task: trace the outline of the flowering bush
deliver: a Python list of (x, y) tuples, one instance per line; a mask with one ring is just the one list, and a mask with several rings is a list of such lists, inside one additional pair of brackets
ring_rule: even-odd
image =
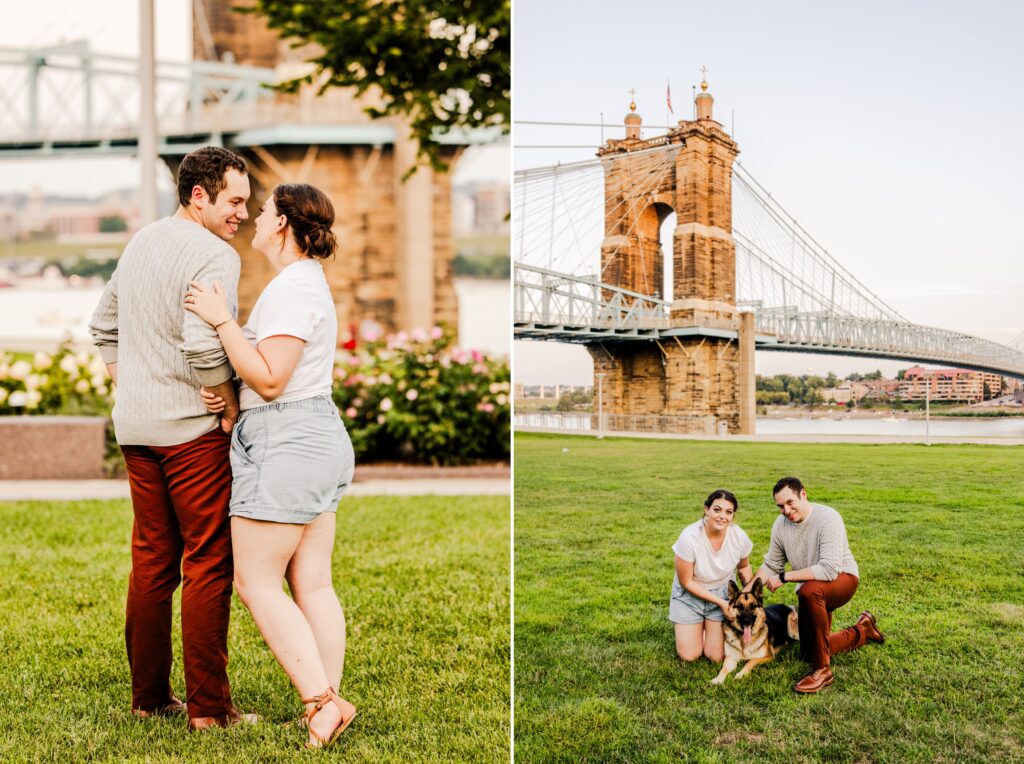
[(438, 464), (455, 464), (480, 459), (506, 459), (510, 452), (510, 373), (508, 365), (478, 352), (453, 346), (451, 336), (439, 327), (382, 337), (364, 335), (365, 344), (340, 358), (335, 370), (334, 396), (350, 434), (358, 457), (372, 459), (401, 458)]
[[(355, 349), (344, 351), (336, 363), (333, 396), (351, 436), (358, 460), (398, 459), (449, 465), (481, 459), (507, 459), (510, 453), (510, 373), (508, 364), (475, 351), (453, 347), (451, 336), (439, 327), (388, 336), (365, 335)], [(110, 415), (114, 394), (99, 354), (77, 353), (63, 346), (55, 356), (37, 352), (32, 358), (0, 354), (0, 414), (57, 414)], [(109, 453), (118, 456), (110, 427)]]
[(77, 354), (67, 347), (62, 347), (54, 356), (39, 351), (30, 359), (0, 353), (0, 414), (48, 414), (109, 415), (113, 396), (105, 366), (98, 354), (81, 352)]

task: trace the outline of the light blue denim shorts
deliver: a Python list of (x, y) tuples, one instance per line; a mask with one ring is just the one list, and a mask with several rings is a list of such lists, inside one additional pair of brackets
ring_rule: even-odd
[(325, 512), (334, 512), (354, 473), (354, 454), (350, 439), (335, 405), (328, 395), (282, 403), (273, 403), (243, 411), (233, 429), (230, 455), (233, 477), (229, 515), (258, 520), (307, 525)]
[[(684, 589), (678, 583), (674, 583), (669, 608), (669, 620), (674, 623), (688, 625), (699, 624), (707, 620), (720, 622), (724, 620), (724, 614), (719, 606), (700, 598)], [(726, 584), (716, 588), (705, 586), (708, 592), (727, 600), (728, 582)]]

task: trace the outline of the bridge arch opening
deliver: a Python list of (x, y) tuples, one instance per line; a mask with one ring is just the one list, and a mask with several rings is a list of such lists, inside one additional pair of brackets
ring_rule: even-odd
[(659, 242), (663, 264), (663, 274), (662, 299), (671, 303), (674, 298), (674, 232), (677, 225), (677, 215), (674, 209), (670, 209), (669, 214), (665, 215), (661, 221), (659, 229)]
[(670, 299), (671, 289), (671, 249), (676, 217), (674, 207), (662, 201), (653, 201), (640, 212), (637, 218), (637, 231), (641, 251), (645, 254), (639, 259), (640, 271), (637, 275), (637, 291), (663, 299)]

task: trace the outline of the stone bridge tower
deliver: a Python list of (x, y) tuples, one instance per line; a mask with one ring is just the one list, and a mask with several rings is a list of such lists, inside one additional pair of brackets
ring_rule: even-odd
[[(640, 135), (641, 119), (633, 102), (626, 118), (626, 138), (610, 141), (598, 152), (605, 167), (606, 227), (601, 256), (602, 282), (638, 293), (661, 298), (664, 269), (660, 235), (661, 224), (674, 212), (677, 218), (672, 237), (672, 295), (670, 313), (673, 336), (650, 342), (634, 341), (588, 345), (595, 366), (595, 389), (601, 384), (606, 414), (689, 416), (694, 418), (680, 430), (707, 431), (724, 422), (729, 432), (754, 432), (754, 372), (753, 315), (736, 310), (736, 262), (732, 226), (732, 166), (739, 147), (712, 116), (713, 99), (704, 81), (696, 98), (696, 119), (681, 121), (665, 135), (645, 140)], [(673, 166), (652, 169), (651, 156), (664, 156)]]
[[(243, 156), (249, 165), (252, 196), (249, 206), (250, 217), (233, 242), (243, 261), (239, 292), (241, 319), (246, 317), (261, 290), (274, 275), (264, 257), (250, 248), (254, 219), (262, 202), (278, 182), (308, 182), (324, 190), (334, 203), (339, 247), (334, 260), (323, 263), (336, 305), (340, 342), (368, 321), (389, 332), (446, 322), (454, 332), (459, 324), (454, 283), (450, 173), (439, 173), (423, 166), (404, 183), (401, 178), (416, 160), (416, 144), (408, 138), (407, 125), (397, 119), (372, 121), (362, 110), (372, 103), (366, 99), (356, 100), (351, 90), (333, 89), (318, 98), (312, 86), (297, 95), (276, 95), (271, 116), (263, 115), (247, 128), (224, 136), (223, 144)], [(236, 13), (231, 4), (212, 0), (193, 0), (193, 57), (198, 60), (228, 60), (238, 64), (276, 69), (283, 80), (306, 72), (303, 62), (314, 54), (307, 48), (294, 50), (257, 15)], [(444, 157), (452, 166), (460, 149), (448, 147)], [(173, 173), (181, 157), (164, 157)]]

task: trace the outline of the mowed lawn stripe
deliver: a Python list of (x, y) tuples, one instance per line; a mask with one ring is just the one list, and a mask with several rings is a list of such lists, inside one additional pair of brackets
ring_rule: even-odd
[[(587, 438), (517, 434), (515, 448), (515, 575), (516, 760), (521, 762), (640, 761), (803, 762), (1024, 761), (1024, 678), (1020, 667), (1024, 616), (1024, 447), (731, 443)], [(793, 646), (743, 680), (710, 686), (718, 668), (706, 661), (684, 665), (676, 658), (667, 609), (672, 576), (672, 545), (682, 528), (700, 518), (705, 495), (720, 486), (736, 492), (740, 502), (737, 522), (755, 543), (751, 564), (760, 565), (777, 513), (770, 492), (775, 479), (792, 473), (806, 482), (811, 500), (834, 506), (843, 515), (862, 581), (853, 601), (835, 613), (836, 627), (851, 625), (863, 608), (873, 610), (888, 641), (835, 658), (836, 683), (818, 696), (798, 697), (790, 687), (807, 669)], [(796, 604), (792, 585), (765, 600)]]
[[(250, 728), (189, 735), (182, 720), (137, 720), (130, 715), (130, 689), (123, 634), (132, 512), (128, 501), (0, 503), (0, 643), (4, 652), (0, 681), (0, 761), (310, 761), (301, 730), (281, 726), (301, 713), (302, 706), (241, 603), (234, 598), (229, 639), (233, 693), (238, 707), (261, 714), (265, 722)], [(341, 502), (334, 560), (334, 581), (348, 621), (348, 648), (342, 693), (356, 704), (360, 715), (327, 757), (353, 762), (422, 761), (500, 762), (509, 759), (509, 506), (507, 497), (354, 497)], [(184, 697), (178, 603), (176, 596), (174, 688)]]

